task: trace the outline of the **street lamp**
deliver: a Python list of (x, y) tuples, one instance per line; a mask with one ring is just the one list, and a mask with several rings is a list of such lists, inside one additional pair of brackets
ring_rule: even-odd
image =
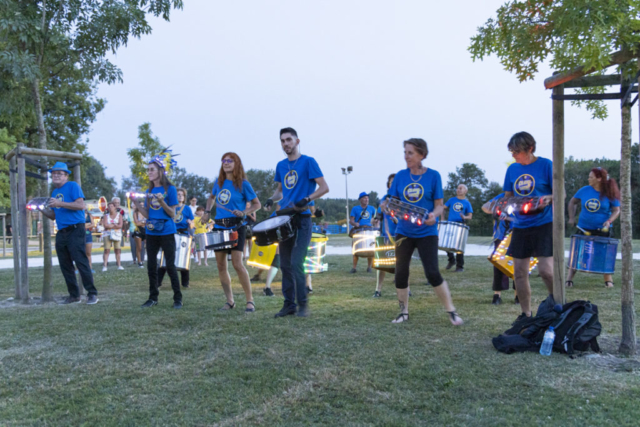
[(347, 178), (348, 176), (353, 170), (352, 166), (349, 166), (345, 168), (341, 168), (342, 170), (343, 175), (345, 175), (345, 185), (346, 207), (346, 219), (347, 233), (349, 229), (349, 218), (350, 216), (348, 196), (348, 191)]

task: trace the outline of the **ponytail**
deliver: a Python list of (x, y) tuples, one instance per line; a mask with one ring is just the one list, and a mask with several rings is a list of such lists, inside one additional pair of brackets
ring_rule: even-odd
[(601, 186), (600, 197), (601, 199), (605, 197), (611, 200), (620, 200), (620, 191), (616, 180), (610, 177), (606, 169), (600, 167), (596, 167), (591, 170), (595, 177), (601, 179)]

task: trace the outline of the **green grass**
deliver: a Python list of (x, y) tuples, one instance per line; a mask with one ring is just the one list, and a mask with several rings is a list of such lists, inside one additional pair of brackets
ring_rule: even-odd
[[(244, 296), (232, 272), (237, 308), (229, 312), (216, 311), (224, 302), (215, 267), (192, 269), (191, 287), (184, 291), (184, 309), (172, 310), (168, 277), (161, 291), (159, 306), (145, 311), (138, 306), (147, 299), (146, 271), (136, 268), (95, 274), (100, 300), (96, 307), (79, 304), (0, 308), (0, 424), (7, 425), (392, 425), (636, 425), (639, 416), (640, 380), (637, 372), (617, 372), (601, 358), (569, 358), (558, 353), (546, 358), (534, 353), (506, 355), (495, 352), (490, 339), (508, 328), (520, 311), (511, 302), (512, 292), (504, 293), (505, 305), (491, 306), (491, 265), (482, 257), (468, 257), (465, 274), (443, 273), (452, 290), (454, 302), (466, 323), (458, 328), (451, 326), (417, 263), (412, 266), (411, 322), (399, 325), (389, 323), (399, 311), (389, 275), (380, 300), (371, 298), (375, 285), (375, 274), (348, 275), (350, 256), (328, 257), (330, 272), (314, 276), (310, 318), (273, 319), (283, 300), (261, 296), (261, 284), (254, 286), (257, 313), (244, 314)], [(615, 275), (616, 288), (604, 289), (600, 276), (579, 274), (567, 299), (588, 299), (599, 305), (604, 332), (600, 341), (605, 352), (616, 352), (620, 333), (620, 276)], [(0, 299), (13, 296), (12, 273), (0, 271)], [(32, 293), (39, 295), (43, 269), (31, 270)], [(540, 278), (531, 279), (536, 304), (546, 297)], [(63, 279), (55, 268), (55, 294), (65, 295)], [(277, 295), (281, 283), (273, 284)]]

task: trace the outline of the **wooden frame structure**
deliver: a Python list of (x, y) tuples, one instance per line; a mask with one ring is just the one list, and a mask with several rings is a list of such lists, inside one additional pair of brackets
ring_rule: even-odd
[[(73, 179), (81, 186), (81, 179), (80, 162), (84, 157), (76, 150), (72, 153), (32, 148), (27, 147), (21, 143), (4, 156), (10, 163), (10, 192), (12, 225), (14, 242), (13, 249), (15, 299), (25, 303), (30, 303), (28, 265), (28, 237), (26, 179), (30, 177), (42, 180), (48, 180), (48, 160), (76, 161), (69, 165), (73, 173)], [(45, 271), (43, 285), (43, 300), (48, 300), (47, 295), (50, 295), (52, 262), (51, 261), (51, 244), (44, 246), (44, 265)], [(39, 174), (25, 170), (28, 164), (41, 170)]]

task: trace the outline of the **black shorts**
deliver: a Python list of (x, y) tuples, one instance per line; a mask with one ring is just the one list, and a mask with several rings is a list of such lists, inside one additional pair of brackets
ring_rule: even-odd
[(232, 251), (239, 251), (243, 252), (245, 247), (246, 237), (246, 226), (242, 226), (237, 230), (238, 232), (238, 241), (237, 246), (231, 249), (214, 249), (214, 252), (226, 252), (230, 253)]
[(507, 251), (507, 255), (517, 259), (527, 259), (531, 257), (553, 257), (553, 222), (548, 223), (538, 226), (527, 228), (514, 228), (512, 232), (512, 236), (510, 245)]

